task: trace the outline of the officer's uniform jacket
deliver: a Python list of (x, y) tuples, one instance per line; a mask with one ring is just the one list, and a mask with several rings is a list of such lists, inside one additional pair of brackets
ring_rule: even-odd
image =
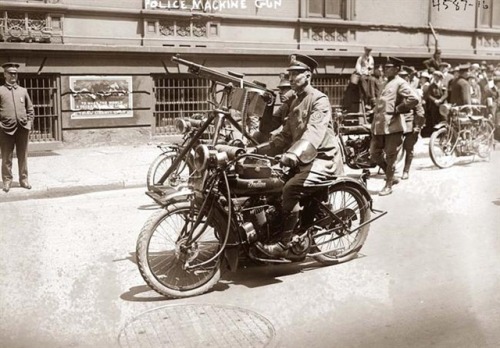
[(331, 107), (328, 97), (308, 84), (302, 92), (298, 93), (290, 106), (290, 110), (284, 126), (281, 132), (277, 134), (271, 141), (271, 145), (274, 149), (276, 153), (283, 153), (295, 143), (300, 140), (306, 140), (319, 152), (312, 166), (299, 169), (310, 171), (304, 186), (312, 185), (328, 178), (335, 174), (339, 174), (342, 170), (342, 166), (338, 144), (338, 139), (334, 132)]
[(413, 132), (416, 128), (421, 130), (425, 123), (425, 111), (422, 104), (420, 97), (417, 105), (409, 112), (404, 114), (404, 118), (406, 123), (406, 129), (405, 133), (409, 133)]
[(419, 101), (417, 93), (413, 90), (407, 82), (399, 76), (395, 76), (394, 78), (386, 82), (381, 93), (374, 111), (374, 117), (371, 128), (374, 135), (384, 135), (407, 131), (406, 123), (403, 114), (408, 112), (417, 105)]
[(0, 86), (0, 128), (7, 134), (12, 135), (15, 133), (19, 126), (29, 130), (31, 129), (31, 123), (34, 117), (34, 110), (33, 105), (26, 89), (16, 84), (12, 85), (4, 84), (6, 85)]
[(460, 105), (467, 105), (471, 104), (471, 100), (470, 85), (468, 81), (464, 77), (460, 76), (460, 77), (453, 81), (451, 89), (451, 94), (449, 100), (451, 104)]

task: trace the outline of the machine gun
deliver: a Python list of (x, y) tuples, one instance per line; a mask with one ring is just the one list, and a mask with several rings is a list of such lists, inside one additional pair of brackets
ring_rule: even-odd
[[(228, 121), (234, 125), (236, 129), (249, 139), (256, 144), (256, 140), (248, 133), (247, 128), (249, 117), (256, 104), (255, 99), (261, 98), (265, 104), (264, 109), (259, 113), (258, 117), (270, 117), (272, 114), (276, 97), (273, 91), (266, 88), (266, 85), (257, 81), (251, 82), (243, 80), (243, 75), (228, 71), (228, 74), (222, 73), (199, 64), (173, 56), (172, 61), (188, 67), (188, 72), (212, 81), (209, 103), (213, 105), (216, 109), (229, 111), (229, 109), (235, 109), (239, 111), (240, 116), (235, 119), (231, 116), (226, 117)], [(222, 91), (222, 97), (217, 101), (216, 94)], [(217, 85), (223, 86), (223, 90), (217, 90)], [(237, 124), (240, 120), (242, 124)]]
[(270, 95), (274, 96), (274, 92), (266, 88), (266, 85), (257, 81), (251, 82), (247, 81), (243, 79), (244, 75), (229, 71), (228, 70), (228, 75), (220, 72), (181, 58), (177, 56), (173, 56), (172, 61), (178, 64), (183, 65), (188, 67), (188, 72), (198, 76), (203, 77), (216, 82), (223, 85), (227, 85), (231, 84), (233, 87), (246, 88), (250, 88), (258, 90), (269, 93)]

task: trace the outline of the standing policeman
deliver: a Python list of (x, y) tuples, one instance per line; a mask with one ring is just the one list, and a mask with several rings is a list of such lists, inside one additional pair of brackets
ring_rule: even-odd
[(416, 93), (405, 80), (398, 76), (402, 60), (394, 58), (388, 58), (387, 62), (384, 67), (384, 73), (388, 80), (384, 86), (374, 111), (374, 118), (372, 124), (372, 138), (370, 146), (370, 154), (372, 161), (379, 165), (386, 175), (386, 182), (385, 186), (378, 194), (382, 196), (387, 195), (392, 193), (392, 186), (394, 181), (395, 165), (397, 154), (403, 140), (403, 134), (407, 129), (404, 114), (407, 113), (417, 105), (419, 101)]
[(276, 257), (286, 257), (294, 228), (298, 221), (299, 215), (299, 201), (304, 197), (314, 193), (318, 184), (330, 179), (343, 172), (343, 166), (338, 145), (338, 139), (334, 132), (330, 101), (327, 96), (311, 86), (311, 80), (312, 74), (318, 64), (313, 58), (303, 55), (298, 54), (290, 56), (290, 62), (289, 71), (291, 87), (295, 92), (295, 97), (291, 104), (286, 122), (281, 132), (275, 135), (269, 143), (259, 145), (256, 149), (256, 153), (273, 155), (285, 152), (281, 159), (282, 164), (297, 170), (296, 174), (285, 184), (282, 195), (284, 218), (281, 239), (278, 243), (266, 245), (257, 242), (257, 247), (265, 254)]
[(13, 178), (12, 173), (12, 159), (15, 147), (18, 159), (19, 179), (20, 186), (31, 190), (31, 186), (28, 181), (27, 152), (29, 138), (29, 134), (34, 116), (34, 109), (30, 98), (26, 89), (17, 84), (17, 75), (20, 64), (16, 63), (6, 63), (2, 65), (4, 71), (5, 85), (0, 86), (0, 147), (2, 155), (2, 169), (3, 191), (9, 192)]

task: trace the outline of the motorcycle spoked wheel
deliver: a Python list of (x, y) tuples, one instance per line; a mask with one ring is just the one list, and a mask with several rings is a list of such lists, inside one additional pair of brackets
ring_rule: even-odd
[[(201, 223), (190, 233), (191, 227), (198, 217), (199, 211), (188, 202), (184, 202), (171, 205), (152, 215), (142, 229), (138, 238), (136, 250), (138, 266), (142, 277), (151, 288), (162, 295), (172, 298), (178, 298), (194, 296), (205, 293), (217, 283), (221, 275), (222, 254), (208, 264), (190, 269), (185, 268), (186, 261), (192, 265), (200, 264), (214, 257), (219, 252), (221, 245), (217, 236), (221, 235), (218, 224), (209, 222), (207, 218), (203, 217)], [(201, 233), (200, 237), (194, 242), (187, 244), (188, 233), (193, 234)]]
[(438, 167), (443, 169), (451, 167), (455, 163), (456, 159), (456, 151), (457, 150), (453, 149), (455, 143), (454, 136), (454, 131), (449, 132), (448, 128), (440, 128), (440, 129), (432, 133), (429, 143), (429, 154), (434, 164)]
[[(347, 230), (341, 229), (339, 223), (333, 222), (328, 226), (322, 226), (327, 229), (333, 229), (333, 231), (327, 234), (320, 230), (313, 236), (313, 244), (311, 253), (333, 250), (330, 252), (312, 257), (319, 262), (327, 264), (333, 264), (345, 262), (355, 258), (366, 240), (369, 229), (369, 225), (365, 225), (358, 230), (349, 234)], [(332, 211), (352, 230), (369, 220), (371, 215), (367, 199), (357, 190), (353, 188), (345, 186), (334, 186), (329, 190), (328, 197), (328, 203)]]
[(493, 135), (493, 128), (491, 124), (485, 122), (479, 127), (477, 139), (476, 140), (478, 144), (478, 151), (477, 153), (480, 158), (487, 159), (490, 157), (490, 154), (493, 149), (494, 140)]
[[(172, 164), (178, 154), (177, 152), (166, 152), (168, 153), (163, 153), (156, 157), (149, 167), (147, 174), (147, 187), (150, 192), (153, 188), (154, 184), (158, 182), (163, 175)], [(186, 161), (182, 160), (177, 169), (166, 179), (164, 185), (170, 186), (175, 188), (181, 184), (187, 183), (191, 172), (193, 172), (189, 166)]]

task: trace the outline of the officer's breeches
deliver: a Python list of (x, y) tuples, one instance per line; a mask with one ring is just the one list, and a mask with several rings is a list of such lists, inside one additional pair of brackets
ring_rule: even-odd
[(414, 155), (414, 147), (416, 143), (418, 140), (418, 132), (412, 132), (410, 133), (404, 134), (403, 148), (405, 152), (405, 162), (403, 171), (408, 172), (410, 168)]
[[(398, 152), (402, 144), (403, 140), (403, 135), (402, 131), (397, 133), (382, 135), (373, 135), (370, 146), (370, 152), (371, 160), (378, 165), (385, 171), (387, 180), (392, 181), (394, 175), (395, 169), (395, 165), (397, 157)], [(384, 152), (385, 154), (385, 161), (384, 158)]]
[(19, 180), (22, 181), (28, 178), (27, 158), (28, 152), (29, 130), (19, 127), (13, 135), (10, 135), (0, 130), (0, 147), (2, 155), (2, 178), (3, 182), (9, 182), (13, 180), (12, 171), (12, 161), (14, 148), (16, 148), (16, 154), (18, 159), (19, 175)]

